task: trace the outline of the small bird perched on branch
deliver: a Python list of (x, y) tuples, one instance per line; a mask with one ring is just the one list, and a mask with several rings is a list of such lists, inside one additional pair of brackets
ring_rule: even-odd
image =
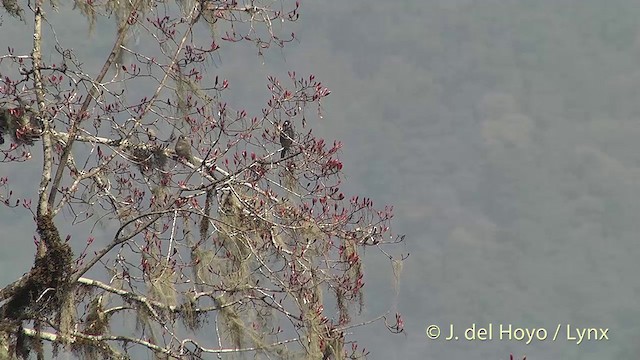
[(23, 107), (15, 108), (0, 108), (0, 144), (4, 144), (4, 135), (9, 134), (14, 142), (19, 145), (25, 144), (28, 145), (33, 145), (33, 141), (39, 139), (42, 134), (43, 128), (42, 120), (37, 115), (27, 104)]
[(287, 152), (293, 143), (294, 133), (292, 126), (290, 121), (286, 120), (283, 124), (280, 134), (280, 143), (283, 148), (281, 151), (281, 159), (284, 158)]
[(178, 156), (185, 159), (186, 160), (190, 163), (193, 163), (193, 159), (191, 153), (191, 147), (189, 142), (184, 135), (180, 135), (176, 143), (175, 147), (175, 151)]

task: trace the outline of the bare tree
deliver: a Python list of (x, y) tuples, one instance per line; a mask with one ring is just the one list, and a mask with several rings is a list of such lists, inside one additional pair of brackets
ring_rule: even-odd
[[(368, 197), (345, 197), (341, 191), (342, 165), (338, 158), (341, 143), (315, 138), (309, 125), (322, 116), (321, 102), (331, 92), (312, 76), (298, 77), (294, 72), (283, 82), (272, 76), (266, 80), (271, 99), (255, 117), (224, 102), (229, 82), (207, 73), (222, 47), (241, 42), (254, 43), (259, 55), (271, 47), (280, 48), (296, 38), (294, 34), (282, 35), (287, 23), (299, 19), (298, 2), (211, 0), (169, 2), (133, 0), (75, 0), (74, 9), (89, 20), (90, 29), (104, 16), (117, 21), (112, 47), (101, 67), (91, 68), (57, 35), (49, 17), (56, 16), (54, 2), (2, 0), (7, 13), (33, 26), (33, 44), (29, 54), (19, 54), (11, 47), (0, 58), (3, 70), (0, 127), (5, 162), (25, 161), (25, 166), (37, 166), (30, 152), (41, 148), (42, 172), (33, 207), (26, 199), (12, 199), (12, 177), (0, 178), (0, 198), (7, 207), (22, 206), (33, 214), (37, 242), (34, 266), (24, 275), (0, 291), (0, 358), (27, 358), (32, 351), (41, 360), (48, 351), (71, 353), (86, 359), (137, 359), (146, 352), (159, 359), (224, 358), (248, 353), (257, 358), (327, 359), (360, 358), (367, 354), (349, 338), (355, 328), (380, 320), (393, 332), (402, 332), (402, 318), (391, 310), (379, 316), (356, 323), (351, 316), (362, 309), (364, 280), (362, 250), (370, 246), (389, 259), (390, 271), (397, 277), (405, 256), (395, 250), (404, 237), (390, 235), (391, 208), (376, 210)], [(111, 239), (94, 238), (95, 228), (113, 229)], [(52, 49), (46, 56), (52, 63), (43, 62), (43, 48)], [(81, 241), (82, 251), (73, 251), (74, 241)], [(53, 37), (43, 33), (44, 28), (52, 30)]]

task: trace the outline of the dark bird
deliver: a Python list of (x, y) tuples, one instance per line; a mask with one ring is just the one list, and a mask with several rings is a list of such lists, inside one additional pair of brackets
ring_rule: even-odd
[(180, 135), (176, 143), (175, 147), (175, 151), (178, 156), (185, 159), (186, 160), (190, 163), (193, 163), (193, 161), (191, 153), (191, 147), (189, 142), (184, 135)]
[(284, 158), (287, 152), (293, 143), (294, 133), (291, 123), (288, 120), (283, 123), (282, 128), (280, 134), (280, 143), (282, 147), (281, 155), (281, 159)]

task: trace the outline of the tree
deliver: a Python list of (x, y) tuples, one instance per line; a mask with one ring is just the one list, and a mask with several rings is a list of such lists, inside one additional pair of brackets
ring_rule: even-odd
[[(10, 188), (19, 180), (7, 177), (0, 178), (1, 198), (6, 207), (23, 207), (33, 215), (37, 244), (32, 268), (0, 291), (2, 358), (27, 358), (32, 350), (40, 360), (48, 350), (71, 352), (80, 358), (136, 358), (146, 351), (158, 359), (219, 358), (250, 352), (265, 358), (345, 359), (367, 355), (350, 337), (351, 330), (380, 319), (393, 332), (402, 332), (402, 317), (389, 313), (354, 324), (353, 312), (362, 310), (364, 280), (362, 251), (371, 246), (388, 258), (395, 277), (406, 255), (396, 254), (403, 237), (390, 234), (391, 207), (376, 211), (370, 198), (345, 196), (340, 190), (343, 166), (338, 157), (341, 143), (315, 138), (309, 124), (322, 116), (321, 102), (330, 92), (312, 75), (301, 77), (292, 72), (286, 81), (268, 77), (269, 100), (258, 116), (225, 103), (229, 82), (206, 72), (223, 47), (242, 42), (253, 43), (260, 56), (271, 47), (284, 48), (296, 35), (281, 36), (285, 25), (299, 18), (299, 3), (260, 1), (205, 0), (170, 3), (152, 1), (76, 0), (73, 8), (93, 26), (103, 17), (113, 17), (117, 26), (111, 50), (99, 69), (92, 69), (63, 39), (45, 34), (56, 3), (37, 0), (24, 5), (15, 0), (2, 1), (7, 14), (33, 24), (33, 44), (29, 54), (18, 54), (11, 45), (0, 61), (3, 66), (0, 135), (8, 140), (3, 149), (4, 163), (24, 161), (23, 166), (36, 166), (34, 159), (42, 159), (41, 178), (33, 201), (14, 198)], [(113, 230), (111, 239), (95, 238), (93, 229)]]

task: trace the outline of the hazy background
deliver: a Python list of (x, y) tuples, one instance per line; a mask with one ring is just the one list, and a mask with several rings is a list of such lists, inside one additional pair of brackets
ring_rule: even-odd
[[(406, 251), (410, 252), (401, 280), (398, 306), (406, 321), (406, 335), (389, 335), (380, 323), (360, 331), (357, 336), (376, 359), (508, 359), (510, 352), (528, 359), (636, 359), (640, 357), (640, 112), (640, 5), (632, 0), (407, 0), (399, 2), (372, 0), (303, 1), (300, 21), (291, 28), (301, 40), (282, 51), (274, 50), (257, 59), (254, 48), (225, 47), (211, 72), (232, 80), (231, 102), (257, 110), (267, 99), (265, 76), (294, 70), (299, 74), (314, 73), (333, 93), (324, 103), (325, 117), (313, 131), (343, 142), (348, 192), (370, 195), (379, 206), (390, 202), (396, 209), (395, 231), (407, 234)], [(446, 329), (453, 322), (460, 331), (476, 322), (479, 326), (506, 324), (526, 328), (546, 328), (551, 339), (558, 323), (580, 327), (609, 328), (609, 341), (588, 341), (578, 345), (561, 336), (559, 340), (534, 341), (529, 345), (513, 340), (447, 342), (426, 340), (425, 327), (434, 323)], [(29, 269), (33, 254), (33, 226), (27, 212), (0, 208), (3, 250), (0, 254), (0, 284), (6, 284)], [(58, 34), (82, 54), (102, 60), (114, 31), (105, 26), (89, 37), (85, 20), (68, 21)], [(380, 259), (370, 259), (365, 286), (368, 315), (374, 315), (394, 300), (389, 267), (371, 265)], [(30, 29), (5, 15), (0, 28), (0, 49), (24, 37), (23, 46), (31, 45)], [(20, 169), (0, 163), (0, 176), (15, 176)], [(49, 14), (63, 18), (69, 11)]]

